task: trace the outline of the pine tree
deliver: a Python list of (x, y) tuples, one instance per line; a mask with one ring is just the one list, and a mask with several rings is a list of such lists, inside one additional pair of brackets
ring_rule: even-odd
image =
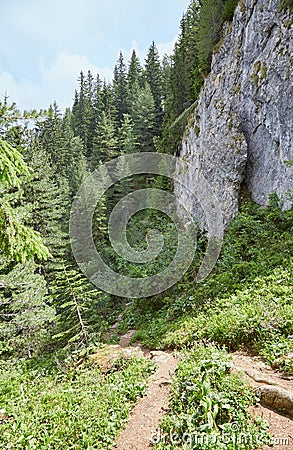
[[(101, 93), (102, 105), (101, 113), (100, 116), (100, 120), (102, 116), (102, 112), (105, 112), (106, 116), (109, 117), (115, 126), (116, 127), (115, 121), (117, 117), (118, 112), (117, 111), (116, 106), (114, 103), (114, 97), (112, 88), (110, 84), (108, 84), (104, 81)], [(99, 119), (98, 124), (100, 121)]]
[(200, 4), (199, 0), (192, 0), (180, 23), (180, 32), (179, 37), (175, 45), (174, 51), (169, 62), (165, 61), (165, 88), (166, 92), (165, 96), (164, 107), (165, 115), (162, 130), (162, 139), (159, 145), (160, 151), (165, 151), (169, 153), (176, 153), (180, 151), (182, 137), (185, 127), (185, 120), (178, 120), (182, 113), (187, 110), (193, 104), (197, 97), (203, 82), (203, 76), (199, 70), (198, 54), (197, 47), (199, 22)]
[(137, 144), (137, 151), (154, 151), (154, 138), (156, 135), (156, 113), (155, 104), (150, 87), (147, 82), (145, 86), (141, 90), (137, 84), (137, 95), (132, 106), (132, 114), (134, 129), (135, 137)]
[(117, 64), (114, 69), (113, 92), (114, 101), (115, 107), (117, 111), (117, 122), (120, 127), (123, 120), (123, 115), (127, 113), (127, 71), (122, 52), (120, 52), (119, 58)]
[(69, 186), (71, 197), (75, 194), (86, 175), (87, 171), (87, 164), (84, 152), (83, 144), (80, 137), (74, 135), (71, 125), (72, 119), (72, 114), (70, 109), (66, 109), (61, 128), (61, 145), (60, 152), (62, 155), (62, 166), (60, 169), (60, 174), (66, 178)]
[(75, 266), (66, 264), (58, 274), (53, 293), (58, 314), (53, 340), (64, 345), (69, 345), (76, 344), (85, 346), (89, 343), (90, 339), (96, 339), (99, 332), (100, 313), (105, 297), (97, 288), (86, 279)]
[(43, 237), (46, 244), (50, 250), (52, 257), (44, 265), (44, 271), (50, 273), (58, 268), (58, 261), (63, 260), (68, 250), (68, 239), (67, 224), (69, 213), (69, 198), (67, 186), (57, 182), (55, 171), (44, 149), (35, 146), (27, 150), (27, 158), (29, 158), (33, 171), (29, 180), (23, 184), (23, 203), (29, 212), (26, 219), (28, 224), (39, 232)]
[(4, 141), (0, 141), (0, 191), (1, 195), (0, 202), (0, 256), (13, 259), (16, 261), (23, 261), (37, 255), (40, 259), (47, 258), (50, 254), (48, 250), (44, 245), (40, 234), (31, 228), (27, 227), (23, 222), (23, 218), (24, 212), (16, 208), (21, 196), (20, 188), (23, 182), (22, 174), (29, 175), (29, 168), (25, 163), (22, 155), (8, 144)]
[(119, 130), (119, 147), (122, 154), (130, 154), (135, 152), (137, 144), (135, 136), (133, 123), (130, 115), (129, 114), (125, 114), (123, 118), (123, 121), (121, 126)]
[(203, 74), (209, 73), (213, 49), (220, 37), (222, 25), (222, 17), (224, 6), (224, 2), (221, 0), (202, 0), (202, 6), (200, 10), (200, 14), (197, 47), (199, 63), (199, 67)]
[(127, 79), (128, 81), (128, 86), (131, 88), (134, 84), (135, 83), (140, 81), (142, 76), (142, 69), (139, 58), (138, 57), (135, 50), (133, 50), (129, 66)]
[(79, 93), (76, 93), (72, 110), (73, 117), (72, 122), (74, 133), (75, 135), (80, 137), (86, 150), (86, 155), (89, 159), (91, 156), (92, 146), (92, 142), (94, 131), (94, 117), (93, 100), (95, 92), (95, 86), (92, 75), (89, 71), (86, 80), (82, 71), (79, 79)]
[(40, 259), (45, 259), (51, 256), (39, 233), (31, 228), (24, 222), (28, 213), (27, 206), (19, 206), (23, 200), (22, 191), (26, 179), (23, 175), (28, 177), (31, 173), (21, 154), (4, 141), (0, 141), (0, 191), (1, 195), (0, 206), (0, 255), (1, 259), (0, 280), (0, 354), (13, 353), (18, 352), (21, 356), (25, 354), (30, 357), (41, 347), (47, 337), (47, 327), (54, 320), (55, 312), (47, 303), (47, 291), (46, 282), (43, 276), (37, 273), (39, 267), (31, 260), (35, 255)]
[(150, 88), (154, 100), (155, 110), (155, 115), (156, 131), (158, 135), (161, 126), (162, 120), (162, 99), (163, 95), (162, 86), (162, 72), (159, 55), (157, 48), (154, 42), (152, 42), (147, 55), (145, 67), (145, 77)]
[(57, 177), (64, 169), (64, 155), (61, 150), (62, 144), (62, 117), (58, 107), (55, 102), (54, 104), (50, 106), (46, 116), (45, 115), (45, 120), (42, 119), (36, 123), (36, 134), (37, 140), (40, 146), (45, 150), (48, 157), (53, 166), (57, 168), (56, 175)]
[(118, 140), (116, 136), (116, 130), (113, 122), (111, 118), (103, 110), (100, 121), (97, 128), (93, 143), (93, 168), (95, 168), (100, 161), (104, 162), (110, 160), (118, 155)]
[(39, 274), (37, 266), (32, 260), (24, 264), (18, 264), (6, 274), (0, 274), (0, 316), (1, 320), (0, 329), (0, 354), (17, 354), (21, 356), (26, 356), (30, 358), (41, 350), (43, 345), (50, 339), (50, 329), (55, 319), (55, 309), (48, 303), (49, 301), (46, 282), (43, 276)]
[(174, 53), (172, 57), (172, 67), (170, 74), (169, 83), (170, 81), (169, 90), (170, 98), (167, 112), (175, 119), (177, 117), (194, 102), (195, 98), (194, 91), (194, 79), (198, 65), (197, 46), (199, 19), (199, 13), (200, 9), (197, 1), (193, 1), (189, 6), (180, 23), (180, 35), (175, 47)]
[(129, 66), (128, 75), (127, 80), (128, 78), (127, 91), (127, 108), (129, 112), (131, 112), (131, 108), (137, 94), (137, 86), (142, 87), (143, 85), (142, 68), (139, 59), (136, 54), (135, 50), (133, 50)]

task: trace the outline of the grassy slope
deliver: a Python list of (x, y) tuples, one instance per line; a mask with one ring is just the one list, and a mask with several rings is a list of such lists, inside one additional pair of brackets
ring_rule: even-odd
[[(246, 347), (264, 355), (268, 360), (293, 373), (292, 359), (284, 358), (293, 348), (292, 268), (293, 216), (292, 211), (281, 212), (274, 205), (264, 210), (250, 202), (245, 202), (239, 215), (233, 222), (226, 236), (221, 256), (213, 273), (204, 283), (196, 285), (194, 279), (204, 251), (204, 238), (200, 241), (198, 257), (186, 277), (172, 289), (156, 298), (134, 302), (125, 315), (121, 327), (125, 329), (134, 327), (138, 330), (137, 337), (150, 347), (177, 347), (182, 351), (188, 349), (187, 358), (179, 366), (171, 400), (171, 409), (161, 427), (168, 437), (174, 431), (182, 441), (185, 433), (206, 433), (210, 436), (219, 436), (217, 445), (209, 442), (200, 447), (189, 446), (185, 448), (223, 448), (220, 437), (224, 432), (233, 437), (232, 423), (251, 437), (265, 439), (262, 422), (252, 422), (247, 412), (247, 407), (255, 402), (255, 397), (231, 371), (228, 354), (221, 347), (231, 350)], [(2, 364), (0, 372), (0, 409), (5, 408), (6, 412), (0, 411), (0, 449), (78, 449), (111, 448), (117, 433), (127, 418), (130, 407), (143, 392), (145, 381), (150, 371), (149, 365), (146, 361), (133, 360), (119, 364), (106, 374), (101, 373), (96, 366), (68, 364), (61, 370), (53, 364), (43, 364), (39, 361), (36, 366), (20, 363), (16, 365)], [(158, 449), (183, 448), (167, 441), (158, 444)], [(254, 444), (244, 447), (241, 442), (237, 448), (257, 448)], [(172, 253), (172, 232), (167, 253)]]
[(124, 328), (133, 327), (138, 330), (136, 338), (151, 347), (180, 349), (186, 353), (186, 358), (178, 366), (170, 400), (170, 410), (162, 422), (160, 432), (155, 438), (156, 450), (165, 450), (182, 448), (207, 450), (216, 449), (255, 449), (270, 441), (266, 424), (259, 418), (252, 419), (248, 408), (257, 402), (256, 396), (243, 382), (240, 377), (231, 372), (231, 362), (227, 352), (242, 348), (262, 354), (269, 362), (293, 374), (293, 357), (285, 358), (293, 349), (293, 281), (292, 277), (293, 259), (293, 211), (282, 212), (276, 206), (276, 200), (266, 210), (249, 201), (243, 203), (241, 212), (231, 225), (225, 239), (221, 256), (213, 273), (203, 284), (195, 285), (193, 280), (201, 258), (194, 261), (194, 266), (182, 282), (165, 294), (154, 299), (135, 302), (124, 317)]
[(145, 382), (151, 371), (151, 363), (143, 359), (133, 359), (128, 361), (124, 360), (119, 361), (111, 370), (104, 374), (96, 366), (84, 365), (76, 367), (70, 363), (61, 370), (51, 365), (49, 369), (47, 364), (41, 369), (40, 362), (36, 368), (26, 367), (25, 363), (13, 367), (6, 364), (1, 367), (0, 378), (0, 441), (0, 449), (40, 449), (45, 450), (72, 449), (76, 450), (95, 449), (107, 449), (111, 448), (117, 434), (127, 419), (129, 411), (135, 401), (143, 394), (145, 387)]
[[(293, 211), (281, 212), (274, 203), (270, 208), (262, 209), (252, 202), (243, 202), (241, 212), (231, 225), (225, 238), (221, 256), (211, 276), (202, 283), (196, 285), (193, 280), (200, 260), (194, 262), (194, 266), (182, 282), (162, 296), (149, 300), (135, 301), (125, 316), (123, 325), (125, 329), (129, 327), (138, 329), (136, 338), (141, 340), (146, 346), (161, 348), (185, 348), (199, 341), (211, 342), (234, 350), (245, 347), (262, 354), (272, 363), (278, 358), (293, 350), (293, 307), (292, 303), (293, 291), (292, 269), (293, 265)], [(280, 365), (286, 364), (286, 370), (293, 373), (293, 360), (284, 361), (278, 359)]]

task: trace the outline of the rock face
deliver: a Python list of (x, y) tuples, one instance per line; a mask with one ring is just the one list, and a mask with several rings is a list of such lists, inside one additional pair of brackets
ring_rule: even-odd
[(267, 205), (269, 194), (276, 192), (280, 197), (283, 209), (291, 206), (287, 193), (293, 189), (293, 168), (286, 162), (293, 159), (293, 150), (290, 140), (292, 132), (293, 117), (292, 68), (293, 57), (290, 51), (293, 47), (292, 31), (293, 19), (288, 10), (280, 10), (280, 0), (240, 0), (232, 24), (225, 24), (222, 39), (213, 55), (211, 71), (201, 91), (196, 108), (183, 141), (181, 157), (190, 163), (190, 170), (181, 177), (182, 184), (175, 185), (175, 194), (187, 209), (191, 211), (200, 222), (204, 222), (203, 213), (189, 193), (198, 170), (206, 178), (216, 195), (221, 207), (226, 226), (237, 211), (240, 187), (243, 183), (252, 194), (253, 200), (262, 205)]

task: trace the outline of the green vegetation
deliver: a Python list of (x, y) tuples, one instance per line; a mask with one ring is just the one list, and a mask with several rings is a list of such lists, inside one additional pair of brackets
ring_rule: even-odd
[(0, 191), (1, 195), (0, 206), (0, 235), (1, 251), (6, 257), (14, 259), (16, 261), (24, 261), (31, 258), (34, 254), (43, 259), (49, 258), (50, 253), (43, 243), (41, 236), (37, 232), (26, 226), (22, 222), (19, 218), (14, 206), (19, 195), (19, 191), (14, 191), (20, 189), (22, 182), (21, 175), (29, 176), (29, 169), (20, 153), (5, 141), (0, 140)]
[(194, 104), (198, 97), (205, 78), (209, 74), (211, 65), (213, 51), (221, 46), (221, 30), (225, 21), (232, 21), (238, 0), (192, 0), (181, 20), (179, 38), (175, 45), (174, 51), (170, 58), (165, 61), (163, 75), (165, 79), (165, 96), (164, 100), (165, 112), (162, 129), (162, 136), (157, 147), (162, 151), (175, 154), (179, 152), (183, 134), (191, 112), (190, 107)]
[[(132, 406), (144, 392), (146, 380), (154, 367), (144, 359), (120, 359), (105, 371), (88, 356), (102, 347), (106, 332), (125, 308), (126, 301), (97, 290), (82, 274), (71, 252), (68, 229), (71, 203), (85, 177), (99, 165), (120, 155), (146, 151), (178, 154), (185, 126), (196, 106), (200, 90), (210, 69), (212, 52), (221, 48), (221, 30), (224, 21), (232, 21), (237, 0), (192, 0), (180, 24), (180, 33), (172, 55), (161, 62), (155, 43), (151, 43), (144, 66), (133, 50), (128, 66), (120, 52), (111, 83), (102, 82), (98, 75), (80, 73), (72, 107), (61, 113), (56, 102), (45, 111), (19, 112), (15, 104), (9, 105), (7, 97), (0, 104), (0, 432), (0, 449), (110, 449)], [(231, 372), (231, 362), (226, 352), (243, 349), (262, 355), (274, 367), (293, 375), (293, 310), (292, 301), (293, 211), (280, 211), (277, 196), (272, 194), (268, 208), (261, 208), (243, 195), (239, 214), (232, 222), (225, 236), (221, 255), (211, 276), (197, 285), (195, 279), (206, 249), (207, 236), (199, 231), (197, 252), (191, 267), (182, 280), (166, 292), (151, 298), (134, 300), (127, 309), (112, 341), (118, 341), (119, 333), (135, 328), (137, 332), (134, 339), (151, 348), (177, 348), (186, 353), (177, 371), (168, 414), (162, 424), (162, 431), (168, 438), (157, 445), (158, 450), (175, 448), (170, 440), (170, 432), (182, 441), (187, 432), (194, 436), (203, 433), (218, 440), (185, 448), (218, 449), (254, 449), (267, 440), (264, 423), (250, 418), (248, 409), (257, 399), (238, 377)], [(128, 242), (136, 250), (146, 249), (146, 232), (156, 229), (164, 234), (165, 244), (159, 257), (147, 264), (135, 264), (120, 258), (109, 245), (107, 220), (115, 204), (128, 193), (143, 187), (154, 187), (171, 191), (174, 187), (163, 177), (138, 175), (123, 180), (109, 190), (96, 207), (93, 219), (93, 238), (105, 261), (116, 271), (134, 278), (148, 277), (168, 267), (177, 250), (177, 229), (164, 215), (150, 209), (138, 213), (131, 218), (127, 231)], [(267, 64), (257, 61), (251, 71), (254, 85), (267, 77)], [(220, 440), (223, 433), (232, 438), (235, 428), (249, 440), (226, 445)], [(200, 117), (196, 117), (195, 134), (200, 135)], [(216, 106), (220, 113), (225, 108), (222, 99)], [(281, 5), (292, 8), (292, 1), (284, 0)], [(232, 115), (228, 127), (233, 128)], [(123, 168), (117, 165), (118, 176)]]
[(216, 449), (246, 450), (258, 448), (262, 444), (268, 443), (269, 437), (266, 431), (267, 425), (260, 419), (252, 420), (248, 410), (249, 406), (253, 405), (257, 400), (255, 396), (239, 377), (231, 372), (233, 364), (225, 351), (220, 351), (213, 346), (206, 347), (202, 345), (194, 348), (180, 364), (176, 372), (176, 378), (172, 390), (170, 405), (170, 412), (163, 418), (160, 435), (156, 437), (157, 442), (156, 449), (161, 450), (180, 448), (193, 449), (209, 450)]
[(229, 22), (233, 20), (235, 10), (238, 4), (239, 0), (227, 0), (225, 3), (225, 4), (222, 16), (222, 19), (225, 23), (225, 21), (229, 21)]
[[(289, 343), (293, 330), (293, 320), (292, 289), (293, 285), (292, 264), (286, 269), (275, 269), (270, 276), (255, 279), (247, 290), (238, 291), (227, 298), (217, 299), (211, 304), (200, 307), (200, 313), (195, 317), (191, 317), (183, 322), (178, 330), (167, 334), (164, 341), (167, 345), (182, 346), (196, 341), (207, 340), (226, 346), (231, 350), (235, 350), (241, 347), (260, 350), (269, 342), (287, 338)], [(293, 343), (291, 339), (291, 350), (293, 350)]]
[(293, 12), (293, 0), (281, 0), (281, 7), (285, 9), (290, 8), (290, 11)]
[(48, 361), (43, 363), (43, 368), (39, 362), (37, 367), (23, 363), (16, 366), (2, 363), (0, 373), (0, 424), (1, 428), (0, 439), (0, 448), (5, 449), (76, 449), (110, 449), (118, 432), (127, 419), (130, 408), (143, 393), (146, 385), (145, 381), (151, 372), (152, 366), (148, 361), (141, 359), (120, 359), (104, 374), (99, 368), (88, 363), (77, 364), (78, 361), (71, 361), (66, 364), (58, 362), (58, 367)]
[[(292, 239), (293, 221), (292, 210), (284, 212), (278, 209), (276, 196), (272, 196), (270, 208), (261, 209), (254, 203), (245, 201), (242, 205), (242, 210), (232, 223), (225, 237), (222, 253), (212, 275), (202, 283), (195, 285), (193, 279), (198, 266), (197, 259), (190, 273), (174, 288), (169, 290), (163, 297), (148, 301), (135, 301), (125, 315), (124, 322), (125, 329), (129, 326), (138, 330), (136, 337), (146, 345), (160, 348), (171, 347), (179, 348), (192, 346), (194, 342), (207, 341), (234, 350), (245, 348), (264, 355), (270, 363), (284, 364), (280, 356), (293, 351), (292, 292)], [(286, 367), (290, 371), (291, 363), (287, 360)]]

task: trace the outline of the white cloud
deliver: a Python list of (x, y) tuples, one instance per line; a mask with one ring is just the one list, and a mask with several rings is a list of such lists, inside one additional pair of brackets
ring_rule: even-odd
[(57, 58), (47, 67), (42, 57), (39, 62), (39, 67), (41, 78), (40, 84), (34, 83), (27, 80), (16, 81), (10, 73), (4, 72), (0, 73), (0, 95), (2, 98), (7, 93), (11, 102), (15, 102), (20, 109), (46, 109), (55, 99), (61, 110), (72, 105), (74, 91), (78, 86), (77, 80), (81, 70), (86, 74), (89, 69), (95, 77), (98, 72), (102, 79), (112, 80), (113, 68), (99, 68), (90, 63), (89, 59), (84, 55), (72, 55), (67, 52), (63, 52), (58, 54)]
[(59, 83), (75, 83), (81, 71), (85, 73), (89, 70), (94, 74), (99, 73), (101, 77), (110, 80), (112, 77), (113, 68), (99, 68), (91, 63), (88, 58), (88, 57), (84, 55), (70, 54), (67, 52), (61, 52), (49, 67), (45, 67), (44, 61), (40, 59), (40, 67), (42, 74), (42, 76), (48, 86), (55, 85)]
[(3, 71), (0, 75), (0, 95), (2, 100), (5, 95), (8, 95), (10, 102), (16, 102), (18, 109), (25, 109), (46, 108), (48, 105), (48, 98), (46, 93), (37, 85), (27, 80), (23, 80), (18, 82), (13, 78), (11, 74)]
[[(141, 49), (140, 49), (138, 44), (136, 41), (132, 41), (131, 45), (129, 50), (123, 52), (124, 58), (125, 56), (125, 61), (130, 61), (131, 55), (133, 50), (135, 50), (138, 57), (139, 57), (141, 64), (144, 64), (146, 59), (149, 48), (149, 45), (147, 48)], [(170, 55), (171, 55), (172, 52), (174, 48), (175, 43), (178, 37), (178, 35), (176, 35), (170, 42), (164, 43), (156, 43), (157, 48), (160, 56), (161, 61), (162, 60), (165, 54)]]
[(101, 40), (105, 39), (107, 36), (104, 32), (97, 31), (95, 34), (95, 38), (100, 41)]
[[(27, 80), (16, 81), (10, 73), (6, 72), (0, 72), (0, 96), (3, 97), (7, 92), (11, 102), (15, 102), (20, 109), (46, 109), (55, 99), (61, 110), (72, 105), (74, 91), (78, 86), (77, 80), (82, 70), (85, 75), (89, 69), (95, 77), (98, 72), (102, 79), (111, 80), (113, 75), (113, 67), (108, 67), (100, 68), (91, 63), (86, 55), (72, 54), (64, 51), (59, 53), (54, 61), (50, 64), (46, 64), (44, 57), (39, 59), (40, 82), (38, 83)], [(141, 49), (136, 41), (133, 41), (128, 51), (122, 51), (126, 62), (130, 61), (132, 52), (135, 48), (138, 57), (143, 65), (148, 52), (148, 48)], [(158, 43), (157, 46), (161, 59), (165, 54), (171, 54), (177, 37), (176, 35), (170, 42), (164, 43)]]
[(99, 72), (100, 77), (108, 81), (112, 80), (113, 68), (99, 68), (92, 64), (85, 55), (70, 54), (67, 52), (61, 52), (50, 66), (46, 67), (42, 61), (40, 62), (40, 66), (42, 77), (44, 84), (51, 93), (51, 96), (56, 99), (57, 103), (63, 108), (67, 106), (71, 106), (74, 91), (77, 87), (77, 80), (82, 70), (85, 75), (89, 69), (94, 76)]
[(161, 43), (157, 44), (157, 47), (161, 58), (165, 55), (166, 55), (170, 56), (172, 53), (174, 49), (175, 44), (178, 38), (178, 35), (177, 35), (169, 42), (165, 43)]

